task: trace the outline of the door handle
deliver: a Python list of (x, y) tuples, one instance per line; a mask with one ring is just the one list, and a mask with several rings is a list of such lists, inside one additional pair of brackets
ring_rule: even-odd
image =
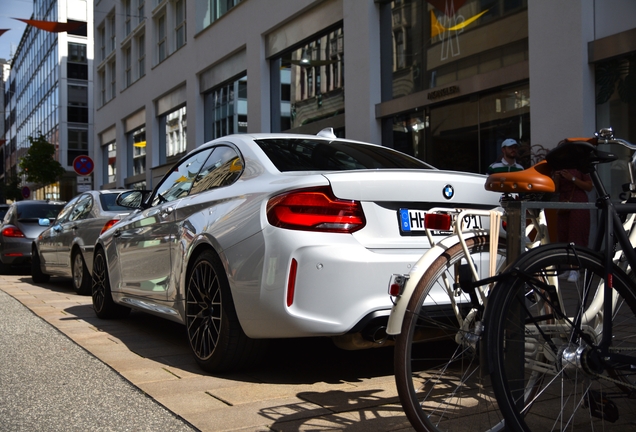
[(78, 229), (78, 226), (77, 225), (73, 225), (71, 228), (71, 229), (76, 230)]

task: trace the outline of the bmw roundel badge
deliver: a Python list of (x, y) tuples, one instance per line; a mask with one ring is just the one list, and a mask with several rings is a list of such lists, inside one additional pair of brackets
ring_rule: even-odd
[(454, 195), (454, 189), (452, 185), (448, 184), (449, 185), (444, 186), (443, 191), (443, 196), (448, 200), (452, 199)]

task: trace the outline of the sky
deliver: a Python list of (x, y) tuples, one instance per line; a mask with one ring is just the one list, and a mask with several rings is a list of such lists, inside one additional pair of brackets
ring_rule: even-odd
[(7, 60), (11, 57), (11, 54), (15, 52), (23, 34), (26, 24), (13, 18), (20, 18), (29, 19), (33, 11), (33, 0), (0, 0), (0, 29), (10, 29), (0, 36), (0, 58)]

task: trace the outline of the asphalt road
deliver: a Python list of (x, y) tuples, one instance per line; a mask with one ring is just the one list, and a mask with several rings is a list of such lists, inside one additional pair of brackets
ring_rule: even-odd
[(0, 430), (7, 431), (191, 431), (195, 429), (129, 383), (109, 367), (94, 357), (10, 296), (0, 290), (0, 394)]

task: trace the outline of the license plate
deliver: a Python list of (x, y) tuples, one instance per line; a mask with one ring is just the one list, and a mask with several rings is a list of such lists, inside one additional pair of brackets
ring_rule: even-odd
[[(422, 210), (404, 209), (399, 209), (400, 232), (404, 234), (424, 234), (426, 229), (425, 220), (426, 211)], [(463, 225), (466, 230), (471, 229), (482, 228), (482, 224), (481, 217), (473, 215), (468, 215), (464, 217), (464, 223)], [(434, 230), (432, 233), (436, 235), (441, 234), (447, 234), (451, 231), (444, 231)]]

